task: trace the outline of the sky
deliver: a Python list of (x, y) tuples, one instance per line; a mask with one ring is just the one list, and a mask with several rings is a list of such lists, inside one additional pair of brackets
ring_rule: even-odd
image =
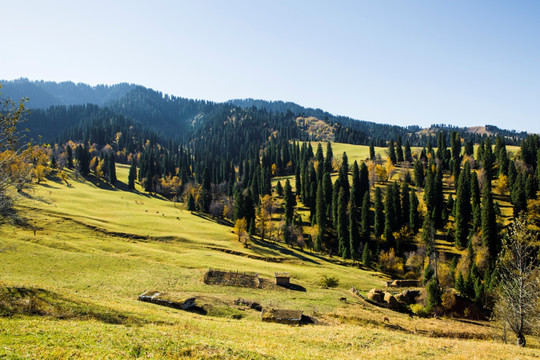
[(291, 101), (307, 107), (320, 108), (333, 114), (382, 123), (427, 126), (440, 123), (464, 126), (496, 125), (503, 128), (540, 133), (540, 0), (505, 1), (416, 1), (410, 0), (302, 1), (298, 0), (246, 1), (147, 1), (14, 1), (0, 0), (3, 33), (0, 60), (0, 78), (10, 80), (23, 77), (35, 80), (83, 82), (92, 85), (126, 82), (138, 84), (176, 96), (217, 101), (242, 98)]

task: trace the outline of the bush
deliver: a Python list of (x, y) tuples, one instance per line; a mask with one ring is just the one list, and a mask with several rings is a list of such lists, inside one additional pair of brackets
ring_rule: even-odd
[(428, 310), (427, 308), (420, 304), (412, 304), (408, 307), (410, 307), (410, 310), (418, 316), (423, 318), (431, 316), (431, 314)]
[(339, 284), (339, 279), (336, 279), (338, 278), (332, 276), (322, 275), (321, 279), (320, 279), (319, 283), (322, 287), (329, 288), (333, 288), (338, 286)]

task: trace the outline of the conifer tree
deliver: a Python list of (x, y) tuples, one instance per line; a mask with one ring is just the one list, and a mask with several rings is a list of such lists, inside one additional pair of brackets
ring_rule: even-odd
[(339, 170), (338, 177), (337, 181), (339, 182), (340, 188), (344, 190), (344, 194), (346, 202), (347, 203), (349, 202), (350, 194), (350, 187), (348, 179), (349, 166), (348, 165), (348, 158), (346, 154), (346, 152), (344, 152), (342, 158), (342, 162)]
[(403, 153), (402, 144), (401, 135), (398, 135), (396, 147), (396, 152), (397, 162), (401, 162), (400, 163), (404, 161), (404, 157)]
[(363, 248), (362, 257), (362, 261), (363, 265), (367, 267), (371, 267), (372, 257), (371, 252), (367, 243), (365, 243)]
[(326, 172), (323, 175), (323, 179), (322, 183), (323, 189), (324, 201), (326, 208), (326, 216), (327, 218), (331, 216), (332, 203), (333, 191), (333, 187), (330, 175), (330, 173)]
[(465, 164), (464, 168), (460, 175), (456, 197), (455, 234), (455, 243), (458, 248), (462, 248), (465, 246), (469, 230), (469, 226), (471, 215), (470, 192), (470, 165), (468, 161)]
[(361, 207), (362, 197), (360, 179), (360, 173), (357, 161), (356, 160), (353, 164), (352, 175), (351, 198), (351, 199), (356, 207), (359, 208)]
[(187, 207), (188, 211), (195, 211), (196, 209), (195, 200), (192, 193), (191, 195), (190, 193), (188, 200)]
[(402, 225), (407, 225), (410, 229), (410, 221), (409, 217), (410, 211), (410, 190), (407, 182), (403, 182), (401, 188), (401, 213)]
[(294, 207), (296, 204), (296, 200), (295, 200), (289, 180), (287, 179), (285, 183), (284, 190), (285, 212), (285, 220), (286, 224), (291, 224), (293, 219), (294, 211)]
[(325, 162), (325, 171), (329, 173), (329, 175), (332, 171), (333, 153), (332, 149), (331, 144), (329, 141), (327, 144)]
[(337, 228), (338, 244), (339, 246), (338, 251), (339, 255), (345, 259), (349, 259), (351, 255), (349, 243), (348, 219), (347, 216), (347, 205), (345, 191), (340, 188), (338, 198), (338, 205)]
[(66, 145), (67, 162), (67, 166), (69, 169), (73, 169), (74, 166), (73, 161), (73, 154), (70, 144)]
[(112, 185), (113, 185), (117, 182), (116, 171), (115, 158), (113, 153), (110, 153), (108, 156), (108, 170), (109, 180)]
[(354, 203), (351, 197), (349, 216), (349, 239), (350, 257), (354, 260), (358, 260), (359, 256), (360, 234), (358, 223), (358, 209)]
[(370, 203), (369, 192), (365, 192), (362, 203), (361, 220), (361, 239), (366, 245), (369, 241), (370, 237), (370, 226), (371, 218)]
[(412, 154), (409, 141), (408, 139), (405, 144), (404, 157), (405, 161), (410, 162), (412, 162), (413, 161)]
[(369, 148), (370, 156), (370, 160), (375, 161), (376, 157), (374, 146), (373, 138), (370, 142)]
[(384, 214), (384, 206), (382, 200), (382, 191), (380, 187), (376, 187), (375, 193), (374, 212), (375, 210), (374, 219), (374, 232), (376, 237), (380, 237), (383, 233), (385, 223)]
[(385, 209), (384, 207), (385, 215), (384, 234), (388, 248), (391, 248), (395, 246), (395, 239), (393, 235), (393, 232), (397, 226), (396, 221), (397, 214), (395, 205), (394, 189), (394, 185), (389, 185), (386, 190), (385, 203)]
[(410, 205), (409, 222), (411, 229), (414, 234), (418, 233), (418, 232), (420, 225), (420, 215), (418, 210), (419, 202), (416, 192), (412, 189), (410, 192)]
[(499, 243), (497, 233), (497, 226), (496, 217), (493, 199), (490, 187), (485, 185), (483, 186), (482, 193), (481, 222), (482, 235), (482, 239), (483, 243), (487, 246), (492, 259), (495, 259), (499, 249)]
[(360, 179), (359, 183), (360, 187), (360, 195), (359, 195), (363, 200), (365, 194), (370, 192), (369, 191), (370, 187), (369, 180), (369, 172), (367, 167), (365, 163), (363, 161), (360, 165)]
[(130, 190), (134, 190), (135, 188), (135, 181), (137, 173), (136, 162), (135, 164), (135, 159), (132, 159), (128, 177), (128, 187)]
[(391, 140), (389, 142), (388, 151), (388, 155), (390, 160), (392, 164), (396, 164), (397, 160), (397, 159), (394, 142), (395, 141)]
[(283, 188), (281, 184), (281, 181), (278, 181), (276, 185), (276, 192), (279, 196), (283, 196)]
[(425, 179), (424, 174), (424, 169), (423, 164), (421, 160), (416, 160), (414, 164), (414, 177), (415, 183), (417, 187), (423, 187)]
[(315, 246), (315, 251), (322, 251), (323, 240), (324, 234), (326, 230), (326, 206), (324, 200), (324, 198), (322, 182), (319, 182), (317, 189), (316, 204), (316, 222), (318, 226), (318, 232), (316, 241)]

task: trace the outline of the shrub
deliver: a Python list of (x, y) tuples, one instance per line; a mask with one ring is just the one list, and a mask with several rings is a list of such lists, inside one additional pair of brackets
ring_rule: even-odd
[(322, 275), (321, 280), (320, 278), (319, 283), (322, 287), (329, 288), (333, 288), (338, 286), (339, 284), (339, 279), (333, 276)]

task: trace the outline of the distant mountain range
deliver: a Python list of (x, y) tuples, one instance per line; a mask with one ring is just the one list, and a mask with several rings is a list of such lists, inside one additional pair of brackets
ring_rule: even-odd
[[(443, 132), (449, 140), (451, 131), (457, 131), (464, 137), (478, 142), (488, 136), (504, 136), (508, 144), (518, 143), (527, 136), (526, 132), (511, 131), (488, 125), (471, 128), (460, 128), (442, 124), (423, 129), (414, 125), (406, 127), (387, 124), (381, 124), (334, 115), (319, 109), (307, 108), (291, 102), (244, 99), (230, 100), (224, 103), (196, 100), (166, 95), (160, 92), (137, 85), (124, 83), (110, 86), (105, 85), (91, 86), (86, 84), (69, 82), (31, 81), (26, 78), (9, 81), (0, 80), (2, 87), (0, 96), (13, 99), (28, 98), (27, 108), (32, 109), (26, 125), (30, 131), (29, 137), (36, 138), (41, 135), (43, 140), (50, 142), (61, 138), (65, 132), (83, 124), (91, 126), (92, 121), (102, 123), (105, 118), (123, 118), (120, 122), (126, 126), (130, 124), (153, 133), (163, 141), (172, 140), (187, 141), (199, 128), (209, 121), (218, 124), (215, 118), (223, 116), (234, 109), (242, 110), (245, 116), (251, 115), (250, 108), (270, 114), (280, 114), (290, 118), (305, 119), (296, 122), (302, 138), (296, 140), (332, 140), (344, 143), (385, 145), (388, 140), (400, 137), (414, 144), (425, 144), (427, 139), (436, 137), (439, 132)], [(322, 123), (326, 129), (321, 130)], [(85, 132), (82, 128), (80, 134)]]

